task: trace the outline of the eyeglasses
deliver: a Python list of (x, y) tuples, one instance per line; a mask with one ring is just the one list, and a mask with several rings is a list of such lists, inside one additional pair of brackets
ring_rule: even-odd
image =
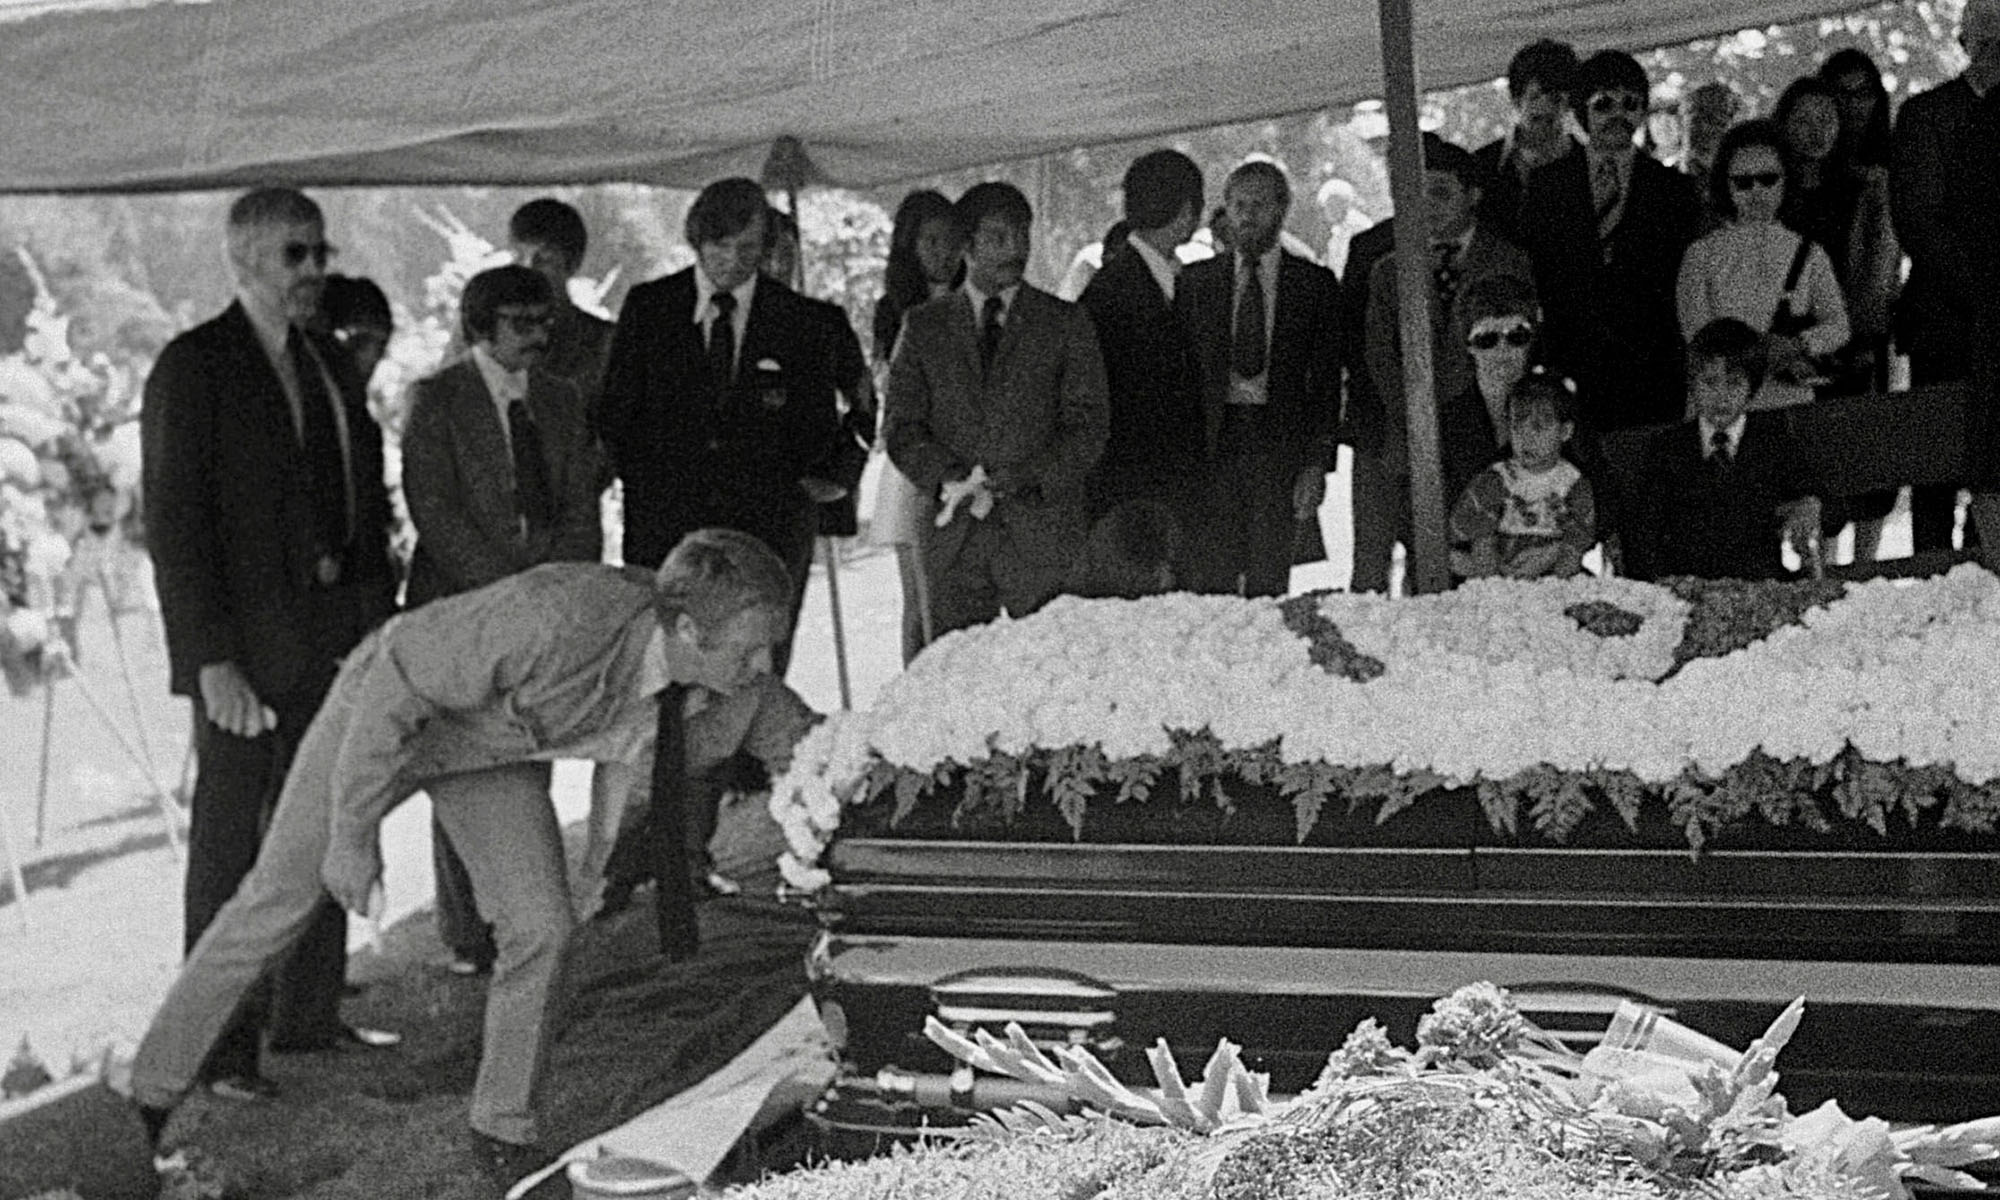
[(1782, 172), (1772, 171), (1767, 172), (1733, 173), (1729, 175), (1729, 181), (1732, 188), (1737, 191), (1748, 191), (1755, 187), (1768, 188), (1775, 188), (1783, 182)]
[(1473, 350), (1493, 350), (1503, 343), (1511, 347), (1525, 347), (1532, 343), (1534, 336), (1534, 327), (1524, 322), (1499, 329), (1485, 329), (1472, 332), (1467, 339), (1467, 345)]
[(1597, 93), (1589, 99), (1587, 107), (1590, 112), (1601, 114), (1608, 114), (1621, 111), (1629, 115), (1636, 115), (1643, 111), (1646, 103), (1643, 98), (1624, 92), (1612, 93)]
[(552, 328), (555, 322), (555, 316), (552, 312), (543, 311), (534, 313), (504, 312), (498, 313), (498, 320), (505, 324), (517, 334), (526, 334)]
[(289, 242), (282, 247), (282, 260), (287, 267), (296, 268), (311, 260), (323, 268), (337, 253), (337, 249), (328, 243), (322, 241), (317, 243)]

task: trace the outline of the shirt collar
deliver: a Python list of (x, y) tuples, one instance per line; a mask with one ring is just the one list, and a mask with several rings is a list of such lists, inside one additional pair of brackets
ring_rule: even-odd
[(484, 343), (474, 343), (470, 355), (495, 402), (503, 406), (517, 400), (526, 400), (528, 381), (526, 368), (510, 371), (501, 365), (492, 355)]
[(1127, 245), (1138, 253), (1169, 302), (1174, 298), (1176, 281), (1180, 265), (1177, 259), (1162, 253), (1141, 237), (1132, 237)]
[[(1271, 286), (1275, 278), (1283, 250), (1281, 234), (1281, 239), (1275, 243), (1257, 259), (1260, 277), (1266, 286)], [(1237, 269), (1240, 277), (1242, 266), (1249, 256), (1239, 252), (1235, 256)]]
[[(710, 304), (717, 290), (698, 264), (693, 268), (697, 292), (694, 308), (694, 322), (699, 325), (705, 323), (710, 316)], [(740, 323), (749, 311), (760, 276), (759, 272), (752, 272), (749, 278), (732, 291), (737, 303), (731, 323)]]
[[(971, 301), (975, 322), (979, 320), (988, 295), (976, 287), (968, 278), (963, 287), (963, 291)], [(1003, 321), (1010, 317), (1013, 304), (1022, 286), (1018, 283), (1002, 289), (998, 294), (1001, 301), (1001, 312)]]
[(1738, 451), (1747, 422), (1747, 413), (1738, 416), (1729, 426), (1717, 426), (1704, 417), (1697, 418), (1701, 441), (1701, 449), (1704, 459), (1712, 454), (1712, 443), (1715, 433), (1719, 430), (1726, 432), (1732, 454)]

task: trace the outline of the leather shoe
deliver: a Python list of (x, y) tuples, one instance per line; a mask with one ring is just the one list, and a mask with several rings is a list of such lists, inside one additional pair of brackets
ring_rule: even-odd
[(210, 1094), (225, 1100), (246, 1103), (274, 1099), (281, 1091), (276, 1083), (260, 1074), (249, 1073), (221, 1076), (207, 1082), (206, 1087)]
[(391, 1031), (354, 1026), (342, 1023), (322, 1034), (301, 1039), (272, 1039), (268, 1047), (273, 1053), (286, 1054), (322, 1052), (350, 1048), (373, 1049), (386, 1049), (400, 1045), (403, 1039), (402, 1034)]

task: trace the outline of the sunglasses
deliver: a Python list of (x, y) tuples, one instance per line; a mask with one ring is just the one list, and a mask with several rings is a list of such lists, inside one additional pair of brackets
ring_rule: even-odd
[(1645, 102), (1642, 98), (1626, 93), (1598, 93), (1589, 99), (1587, 107), (1592, 113), (1605, 114), (1621, 111), (1630, 115), (1636, 115), (1644, 110)]
[(282, 260), (287, 267), (295, 268), (304, 265), (309, 259), (323, 268), (337, 253), (337, 249), (328, 243), (322, 241), (317, 243), (289, 242), (282, 247)]
[(1754, 188), (1775, 188), (1783, 182), (1782, 172), (1732, 173), (1729, 177), (1730, 186), (1737, 191), (1748, 191)]
[(1486, 329), (1473, 332), (1467, 337), (1467, 345), (1473, 350), (1493, 350), (1503, 343), (1511, 347), (1525, 347), (1532, 343), (1534, 336), (1533, 326), (1523, 323), (1508, 326), (1503, 329)]

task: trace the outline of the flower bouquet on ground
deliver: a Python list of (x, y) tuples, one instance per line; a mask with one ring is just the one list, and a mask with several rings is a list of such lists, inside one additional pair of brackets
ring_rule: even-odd
[[(1523, 1018), (1505, 989), (1477, 982), (1439, 1001), (1419, 1025), (1415, 1050), (1395, 1046), (1372, 1019), (1352, 1030), (1310, 1089), (1291, 1099), (1270, 1097), (1265, 1077), (1246, 1070), (1231, 1042), (1220, 1043), (1199, 1080), (1187, 1082), (1163, 1042), (1148, 1053), (1159, 1087), (1135, 1090), (1117, 1081), (1086, 1048), (1059, 1046), (1046, 1053), (1014, 1025), (1000, 1038), (978, 1029), (969, 1038), (932, 1019), (924, 1032), (966, 1066), (1042, 1086), (1082, 1104), (1085, 1117), (1061, 1117), (1047, 1104), (1029, 1103), (975, 1121), (975, 1134), (989, 1138), (1086, 1127), (1093, 1115), (1179, 1130), (1207, 1139), (1189, 1151), (1217, 1200), (1356, 1194), (1432, 1195), (1423, 1185), (1447, 1168), (1396, 1152), (1444, 1133), (1492, 1158), (1527, 1157), (1541, 1161), (1546, 1179), (1570, 1179), (1578, 1194), (1861, 1197), (1900, 1200), (1913, 1182), (1977, 1190), (1981, 1183), (1960, 1168), (2000, 1156), (2000, 1117), (1948, 1127), (1892, 1128), (1881, 1120), (1849, 1118), (1832, 1100), (1802, 1117), (1788, 1112), (1774, 1065), (1804, 1015), (1803, 999), (1790, 1004), (1764, 1035), (1740, 1053), (1645, 1007), (1623, 1004), (1603, 1042), (1581, 1055)], [(1594, 1191), (1588, 1187), (1614, 1181), (1632, 1190)]]

